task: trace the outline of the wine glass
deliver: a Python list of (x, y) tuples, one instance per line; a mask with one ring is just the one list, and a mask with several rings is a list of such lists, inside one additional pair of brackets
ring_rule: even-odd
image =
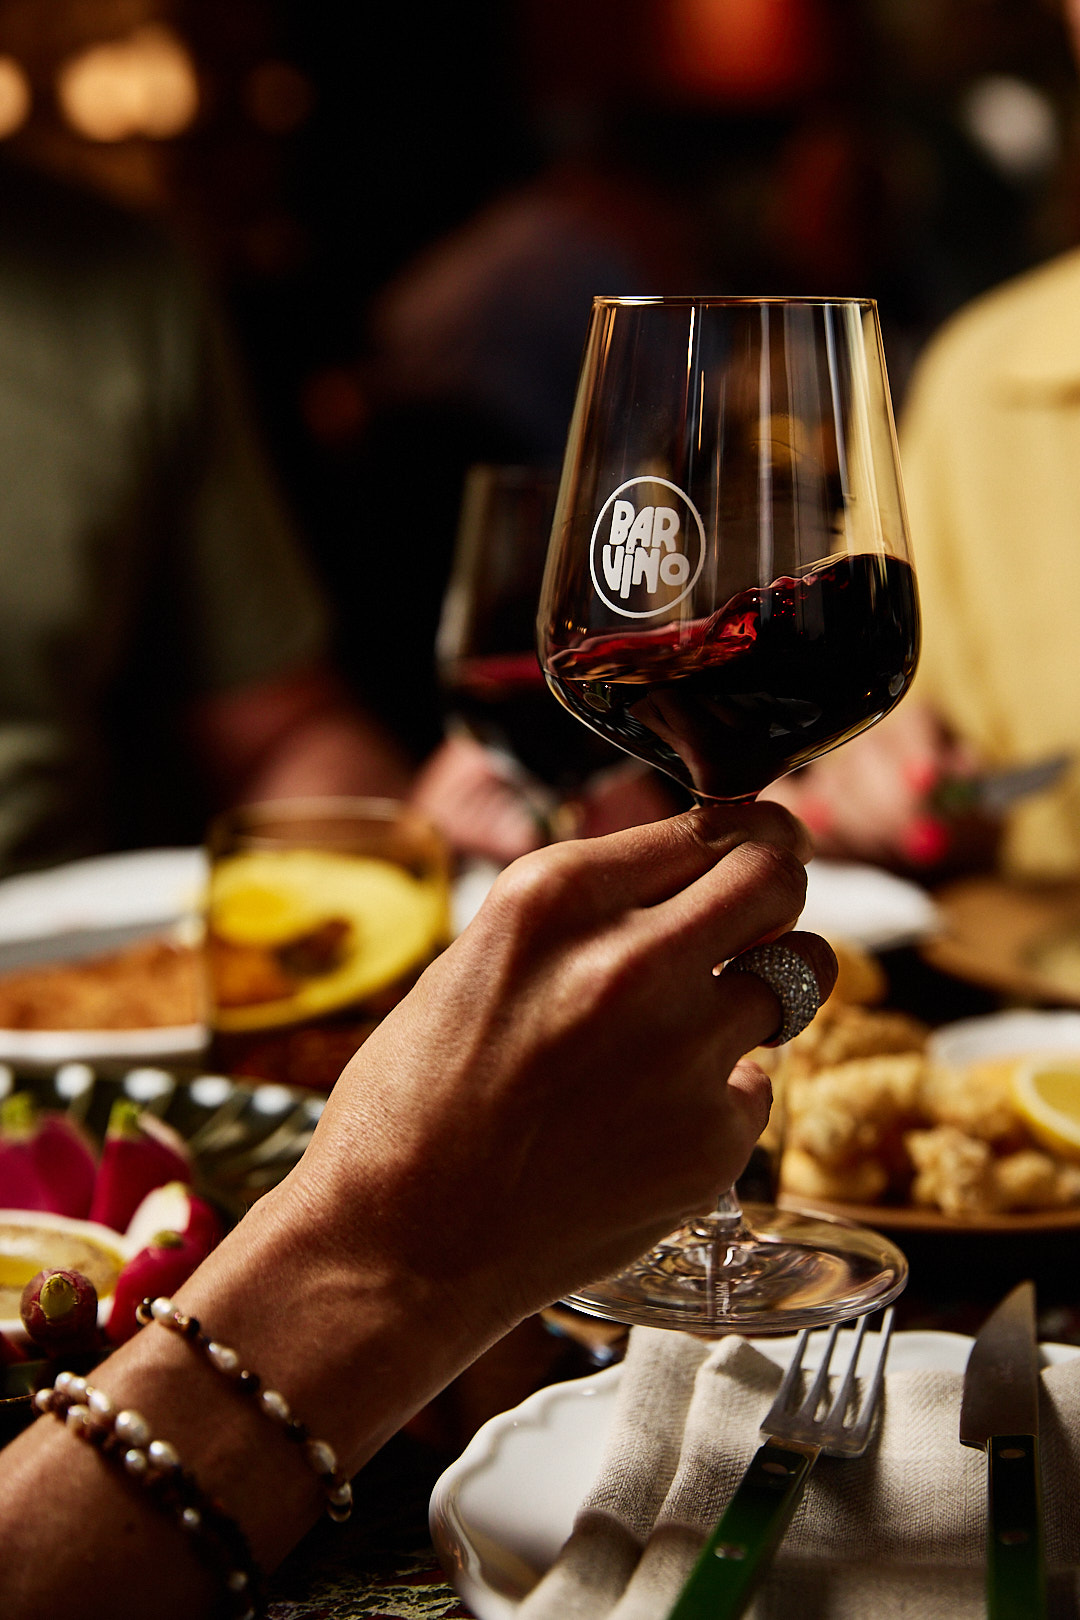
[(461, 730), (489, 749), (504, 774), (513, 780), (541, 826), (552, 837), (573, 835), (578, 825), (577, 797), (597, 772), (617, 766), (625, 757), (601, 736), (576, 724), (550, 697), (536, 651), (535, 617), (558, 486), (557, 470), (520, 466), (477, 464), (466, 475), (454, 554), (436, 641), (436, 664), (450, 732)]
[[(852, 737), (887, 714), (911, 683), (918, 653), (919, 619), (877, 307), (867, 299), (691, 297), (596, 298), (564, 463), (538, 617), (538, 649), (550, 688), (578, 721), (681, 782), (701, 802), (750, 800), (776, 778)], [(874, 1310), (902, 1291), (907, 1261), (888, 1239), (850, 1223), (755, 1205), (742, 1210), (729, 1192), (710, 1216), (695, 1216), (624, 1272), (580, 1291), (570, 1302), (593, 1315), (699, 1332), (788, 1332)]]

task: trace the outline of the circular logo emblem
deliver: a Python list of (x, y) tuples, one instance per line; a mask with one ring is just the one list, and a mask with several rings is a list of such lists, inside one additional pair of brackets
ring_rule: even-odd
[(695, 585), (705, 558), (705, 533), (701, 516), (687, 495), (672, 482), (654, 475), (644, 475), (624, 481), (608, 498), (601, 509), (591, 534), (590, 573), (596, 593), (611, 611), (628, 618), (648, 618), (664, 614), (685, 597)]

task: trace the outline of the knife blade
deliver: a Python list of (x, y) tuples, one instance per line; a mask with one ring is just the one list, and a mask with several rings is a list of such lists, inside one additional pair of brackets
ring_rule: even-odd
[(1073, 762), (1072, 753), (1062, 752), (1027, 765), (982, 771), (969, 777), (950, 776), (940, 782), (931, 795), (932, 807), (942, 813), (955, 815), (970, 811), (978, 811), (988, 815), (999, 815), (1020, 799), (1048, 789), (1056, 783)]
[(986, 1587), (988, 1620), (1041, 1620), (1046, 1614), (1046, 1584), (1039, 1467), (1038, 1422), (1039, 1361), (1035, 1325), (1035, 1287), (1027, 1281), (1012, 1290), (986, 1320), (972, 1347), (964, 1378), (959, 1437), (962, 1444), (984, 1450), (987, 1456), (987, 1542)]

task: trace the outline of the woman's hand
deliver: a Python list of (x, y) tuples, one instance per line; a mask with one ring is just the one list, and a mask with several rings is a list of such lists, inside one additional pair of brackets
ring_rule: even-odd
[[(346, 1248), (374, 1245), (422, 1287), (451, 1287), (465, 1306), (498, 1329), (632, 1257), (736, 1179), (767, 1119), (770, 1089), (760, 1069), (737, 1061), (776, 1029), (780, 1012), (774, 993), (751, 975), (715, 977), (714, 965), (793, 926), (803, 903), (809, 842), (804, 829), (779, 807), (756, 805), (688, 813), (609, 837), (552, 846), (517, 862), (501, 876), (474, 922), (362, 1047), (337, 1084), (300, 1169), (322, 1230)], [(836, 975), (830, 948), (812, 935), (795, 935), (791, 942), (807, 958), (826, 996)]]

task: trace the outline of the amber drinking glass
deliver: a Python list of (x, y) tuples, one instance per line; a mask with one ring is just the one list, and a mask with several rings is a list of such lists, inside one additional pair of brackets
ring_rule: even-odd
[(396, 801), (342, 798), (286, 801), (245, 807), (218, 818), (208, 833), (210, 867), (206, 914), (206, 946), (212, 1062), (225, 1073), (329, 1090), (350, 1056), (449, 940), (449, 860), (442, 838), (425, 819)]

